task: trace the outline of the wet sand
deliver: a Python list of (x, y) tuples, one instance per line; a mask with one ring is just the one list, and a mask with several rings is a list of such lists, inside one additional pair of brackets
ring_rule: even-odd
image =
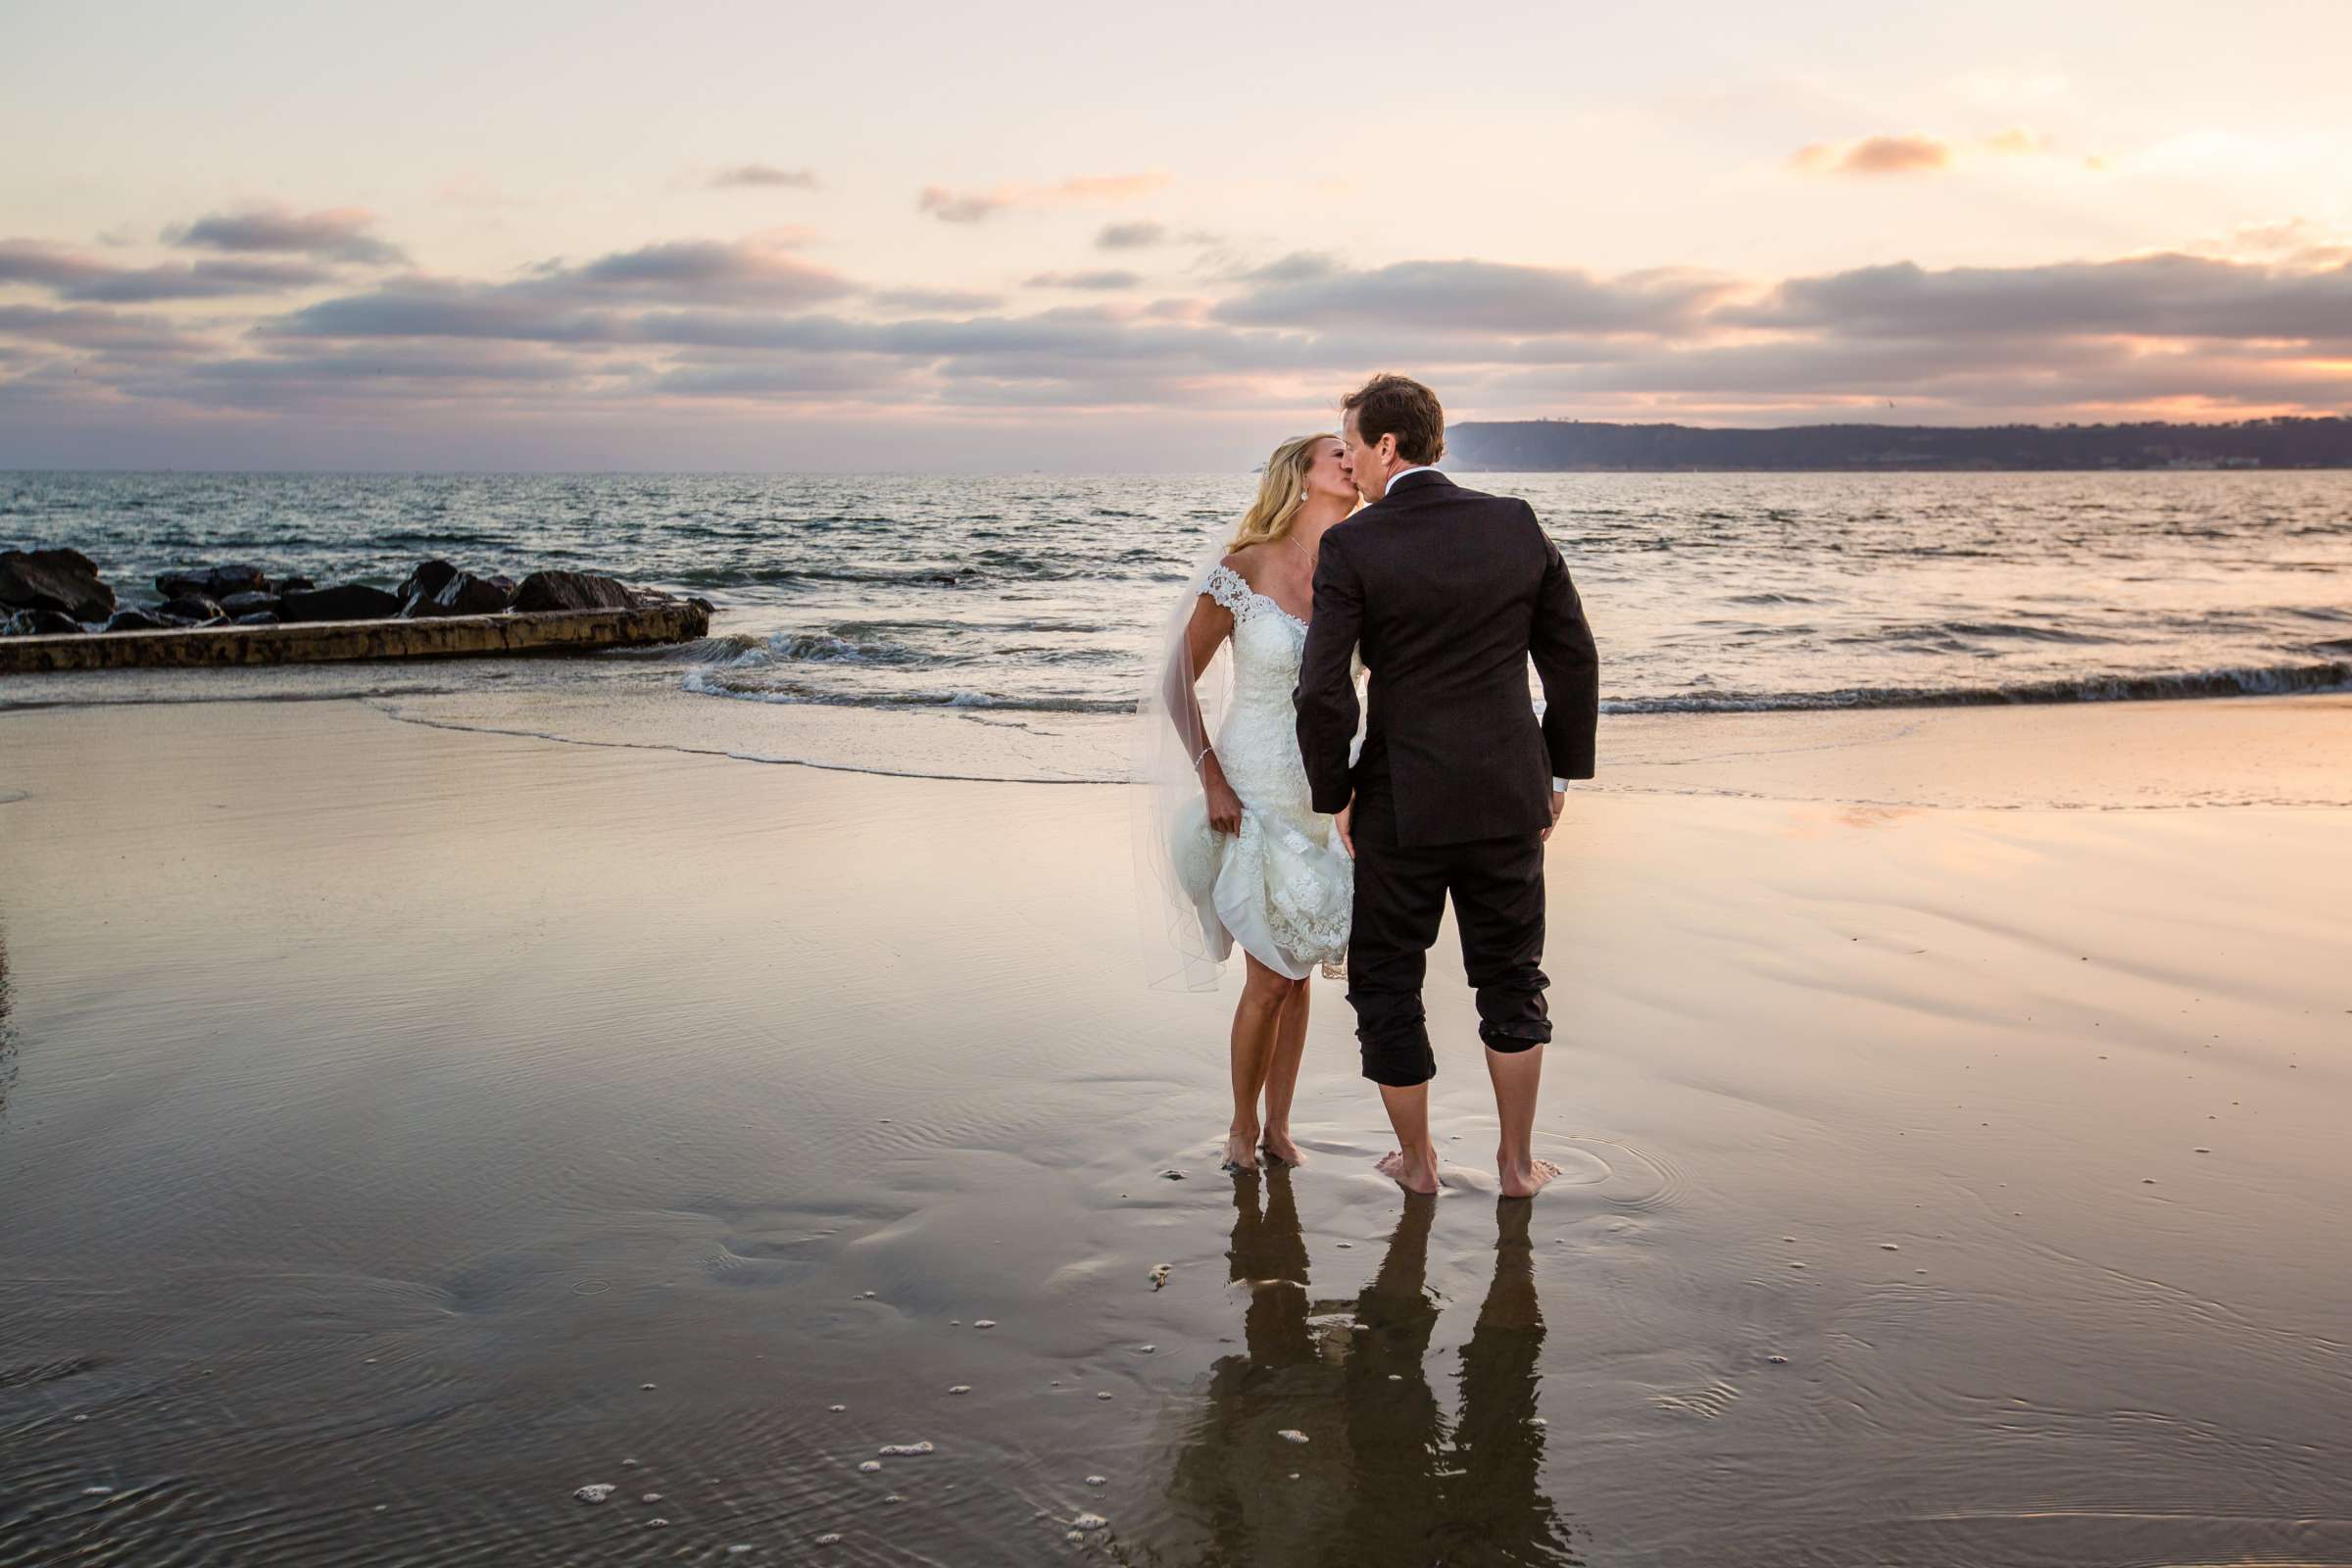
[(2019, 710), (1609, 722), (1610, 788), (1579, 793), (1550, 856), (1555, 1018), (1540, 1137), (1569, 1174), (1532, 1205), (1495, 1198), (1492, 1113), (1449, 932), (1432, 959), (1448, 1191), (1409, 1206), (1367, 1166), (1388, 1145), (1337, 987), (1319, 986), (1300, 1102), (1307, 1169), (1238, 1181), (1216, 1171), (1229, 998), (1146, 993), (1132, 958), (1126, 808), (1116, 789), (896, 779), (409, 724), (360, 702), (248, 703), (0, 713), (0, 1563), (1038, 1563), (1071, 1555), (1139, 1564), (2029, 1564), (2352, 1562), (2352, 1361), (2343, 1327), (2352, 1083), (2352, 833), (2337, 799), (2352, 703), (2294, 699)]

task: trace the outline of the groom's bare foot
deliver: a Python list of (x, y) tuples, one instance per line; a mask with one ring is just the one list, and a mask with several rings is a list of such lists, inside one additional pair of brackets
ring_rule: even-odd
[(1407, 1192), (1426, 1196), (1438, 1193), (1439, 1187), (1434, 1151), (1412, 1158), (1400, 1152), (1392, 1152), (1376, 1163), (1376, 1169), (1396, 1182)]
[(1561, 1167), (1548, 1160), (1534, 1158), (1515, 1165), (1498, 1161), (1501, 1195), (1510, 1199), (1531, 1198), (1561, 1173)]
[(1261, 1147), (1266, 1155), (1277, 1162), (1294, 1167), (1301, 1166), (1304, 1162), (1302, 1153), (1287, 1132), (1268, 1130), (1263, 1136)]
[(1255, 1151), (1256, 1135), (1254, 1131), (1234, 1131), (1229, 1134), (1223, 1153), (1223, 1167), (1230, 1170), (1253, 1171), (1257, 1169)]

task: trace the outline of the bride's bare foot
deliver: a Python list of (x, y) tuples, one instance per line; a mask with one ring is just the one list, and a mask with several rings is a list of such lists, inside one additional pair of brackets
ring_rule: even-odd
[(1561, 1167), (1550, 1161), (1535, 1157), (1515, 1167), (1498, 1161), (1502, 1197), (1514, 1199), (1531, 1198), (1561, 1173)]
[(1256, 1135), (1254, 1131), (1237, 1131), (1229, 1132), (1223, 1154), (1223, 1165), (1225, 1169), (1250, 1171), (1257, 1169), (1255, 1151)]
[(1411, 1159), (1403, 1152), (1393, 1152), (1376, 1162), (1376, 1168), (1410, 1193), (1425, 1195), (1435, 1194), (1439, 1188), (1434, 1151)]
[(1302, 1153), (1287, 1132), (1269, 1130), (1263, 1136), (1261, 1146), (1265, 1153), (1274, 1160), (1288, 1166), (1297, 1167), (1304, 1163)]

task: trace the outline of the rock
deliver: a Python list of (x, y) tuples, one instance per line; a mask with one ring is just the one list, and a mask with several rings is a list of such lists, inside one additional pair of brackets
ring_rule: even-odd
[(276, 612), (281, 596), (262, 591), (246, 591), (231, 594), (219, 600), (223, 612), (233, 617), (242, 617), (261, 611)]
[(297, 574), (282, 577), (276, 580), (275, 589), (281, 595), (299, 592), (310, 592), (317, 588), (314, 580), (302, 575)]
[(460, 570), (429, 596), (419, 590), (409, 595), (400, 612), (404, 617), (499, 613), (506, 611), (510, 595), (488, 580)]
[(128, 631), (168, 629), (172, 623), (150, 611), (131, 608), (119, 611), (104, 624), (103, 631), (110, 633)]
[(277, 611), (282, 621), (293, 622), (391, 618), (401, 610), (401, 600), (387, 591), (359, 584), (346, 584), (322, 589), (283, 594)]
[(205, 593), (216, 599), (224, 600), (231, 595), (268, 591), (270, 584), (262, 567), (248, 564), (214, 566), (207, 574)]
[(164, 618), (185, 624), (189, 623), (200, 624), (222, 618), (222, 608), (214, 600), (200, 593), (190, 593), (172, 599), (154, 612)]
[(87, 557), (72, 549), (25, 552), (13, 550), (0, 552), (0, 609), (49, 611), (78, 620), (100, 621), (113, 613), (118, 605), (113, 590), (98, 577), (96, 566)]
[(518, 612), (638, 608), (639, 598), (633, 589), (616, 579), (593, 574), (567, 571), (539, 571), (526, 576), (514, 594), (512, 608)]
[(232, 617), (236, 624), (251, 626), (276, 625), (280, 623), (280, 617), (276, 612), (270, 610), (261, 610)]
[(405, 602), (420, 594), (428, 599), (436, 596), (447, 583), (463, 574), (458, 566), (444, 560), (432, 559), (421, 564), (394, 590)]
[(270, 582), (262, 567), (248, 563), (204, 567), (187, 567), (167, 571), (155, 577), (156, 592), (167, 600), (199, 595), (218, 600), (236, 594), (269, 591)]
[(0, 636), (74, 635), (83, 633), (84, 627), (69, 614), (46, 609), (21, 609), (0, 618)]

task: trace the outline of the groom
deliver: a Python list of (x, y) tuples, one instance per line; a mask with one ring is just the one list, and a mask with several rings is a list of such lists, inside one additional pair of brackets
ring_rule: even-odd
[[(1544, 1045), (1551, 1037), (1541, 960), (1544, 936), (1544, 846), (1561, 812), (1567, 780), (1593, 776), (1597, 701), (1597, 654), (1565, 564), (1526, 502), (1460, 488), (1433, 466), (1444, 453), (1442, 407), (1430, 389), (1404, 376), (1378, 375), (1344, 401), (1346, 457), (1366, 507), (1324, 533), (1314, 578), (1313, 612), (1295, 697), (1298, 735), (1316, 811), (1335, 814), (1348, 807), (1356, 884), (1348, 971), (1365, 1075), (1378, 1084), (1400, 1148), (1379, 1165), (1409, 1192), (1435, 1193), (1439, 1167), (1428, 1125), (1427, 1085), (1436, 1072), (1421, 997), (1426, 957), (1450, 892), (1500, 1119), (1499, 1175), (1505, 1197), (1529, 1198), (1559, 1172), (1531, 1149)], [(1358, 715), (1350, 661), (1359, 647), (1370, 673), (1368, 724), (1359, 760), (1348, 762)], [(1526, 680), (1531, 656), (1547, 702), (1539, 726)]]

